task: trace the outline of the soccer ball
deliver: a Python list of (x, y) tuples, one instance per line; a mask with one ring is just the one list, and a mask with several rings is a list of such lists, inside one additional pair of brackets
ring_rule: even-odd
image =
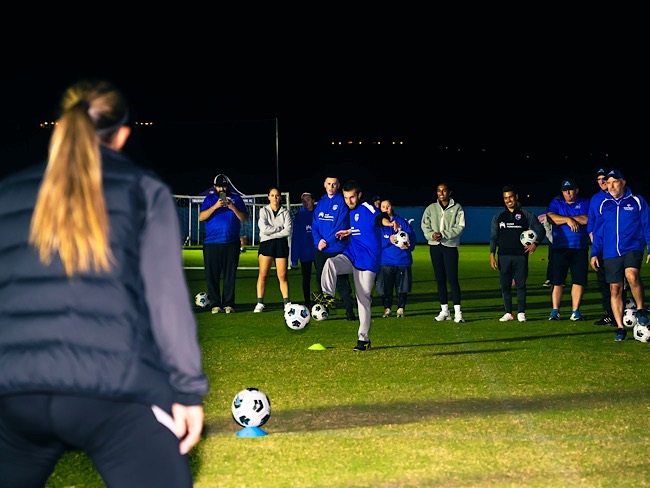
[(286, 324), (290, 329), (296, 330), (300, 330), (305, 328), (309, 322), (311, 317), (310, 311), (305, 305), (301, 304), (291, 304), (285, 311), (284, 316)]
[(628, 309), (637, 310), (637, 306), (633, 298), (629, 297), (627, 297), (625, 303), (625, 309)]
[(204, 308), (208, 307), (211, 303), (209, 296), (206, 292), (199, 292), (195, 297), (195, 303), (198, 307), (203, 308)]
[(327, 309), (327, 308), (320, 304), (314, 304), (311, 310), (311, 315), (315, 320), (319, 321), (327, 319), (329, 315)]
[(524, 247), (529, 245), (537, 241), (538, 236), (536, 232), (532, 229), (530, 229), (523, 231), (520, 235), (520, 241), (521, 243)]
[(632, 328), (638, 323), (636, 315), (636, 309), (627, 308), (624, 310), (623, 319), (623, 324), (625, 327)]
[(410, 246), (410, 240), (409, 235), (406, 231), (400, 230), (395, 235), (395, 239), (394, 244), (398, 247), (402, 248), (402, 245)]
[(262, 391), (256, 388), (246, 388), (238, 393), (234, 398), (231, 405), (232, 415), (236, 423), (243, 427), (259, 427), (265, 424), (269, 420), (271, 413), (271, 405), (268, 396)]
[(648, 326), (637, 323), (633, 329), (633, 335), (635, 340), (642, 342), (650, 342), (650, 329)]

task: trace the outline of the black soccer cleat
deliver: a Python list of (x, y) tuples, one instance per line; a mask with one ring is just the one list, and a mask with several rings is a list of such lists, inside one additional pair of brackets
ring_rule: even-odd
[(370, 349), (371, 345), (370, 341), (364, 341), (358, 340), (357, 345), (353, 348), (355, 352), (356, 351), (365, 351), (369, 349)]
[(606, 314), (602, 317), (602, 318), (594, 322), (594, 325), (616, 325), (612, 317)]

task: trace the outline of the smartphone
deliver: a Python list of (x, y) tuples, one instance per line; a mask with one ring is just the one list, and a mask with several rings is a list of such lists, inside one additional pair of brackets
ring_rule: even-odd
[(219, 194), (219, 198), (221, 199), (223, 203), (226, 203), (227, 199), (226, 194), (226, 192), (220, 192)]

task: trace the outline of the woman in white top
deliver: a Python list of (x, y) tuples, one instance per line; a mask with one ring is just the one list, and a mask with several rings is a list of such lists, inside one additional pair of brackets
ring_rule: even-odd
[(289, 253), (289, 237), (292, 232), (292, 216), (286, 207), (281, 206), (282, 195), (278, 188), (271, 187), (268, 194), (269, 204), (261, 208), (258, 221), (259, 235), (260, 242), (258, 251), (259, 269), (257, 284), (257, 303), (253, 312), (258, 313), (263, 311), (265, 307), (263, 300), (265, 292), (267, 278), (273, 263), (275, 263), (276, 273), (285, 307), (290, 303), (289, 296), (289, 288), (287, 276)]

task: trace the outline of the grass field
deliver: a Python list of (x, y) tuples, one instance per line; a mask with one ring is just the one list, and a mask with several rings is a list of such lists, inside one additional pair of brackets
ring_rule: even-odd
[[(498, 285), (498, 273), (489, 267), (488, 245), (462, 245), (459, 252), (465, 323), (436, 322), (433, 318), (439, 311), (427, 245), (418, 245), (414, 253), (414, 281), (404, 319), (383, 318), (379, 296), (374, 299), (371, 334), (372, 350), (354, 353), (358, 323), (346, 321), (344, 310), (334, 309), (329, 320), (311, 323), (299, 334), (285, 327), (277, 281), (273, 276), (267, 288), (265, 313), (253, 314), (257, 269), (239, 270), (236, 314), (197, 313), (205, 369), (211, 380), (211, 393), (207, 395), (205, 437), (190, 455), (197, 487), (630, 487), (650, 487), (650, 375), (646, 372), (650, 359), (650, 345), (633, 340), (614, 342), (614, 327), (592, 325), (602, 314), (595, 274), (591, 272), (581, 311), (587, 320), (571, 323), (569, 290), (564, 291), (561, 322), (549, 321), (550, 291), (544, 287), (547, 247), (542, 247), (530, 259), (527, 323), (497, 321), (504, 312)], [(265, 437), (240, 438), (229, 406), (237, 391), (254, 386), (266, 392), (273, 406)], [(72, 452), (62, 459), (46, 487), (100, 487), (104, 486), (85, 455)], [(187, 269), (191, 295), (206, 289), (203, 270)], [(300, 269), (290, 269), (291, 299), (301, 302)], [(201, 250), (185, 251), (187, 267), (202, 266)], [(240, 266), (256, 267), (256, 251), (242, 253)], [(649, 265), (643, 264), (642, 277), (650, 284)], [(308, 350), (316, 342), (326, 347), (323, 351)]]

